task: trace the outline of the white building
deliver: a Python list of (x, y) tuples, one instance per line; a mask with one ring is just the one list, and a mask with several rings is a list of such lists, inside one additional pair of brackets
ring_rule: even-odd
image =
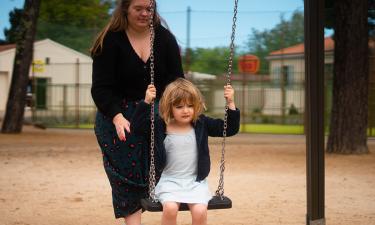
[[(275, 87), (270, 87), (265, 90), (265, 104), (263, 109), (263, 113), (269, 115), (283, 115), (283, 109), (286, 114), (292, 105), (301, 113), (304, 111), (305, 94), (304, 91), (305, 71), (304, 48), (304, 44), (302, 43), (289, 47), (271, 52), (267, 58), (269, 60), (270, 70), (270, 77), (271, 83), (275, 83)], [(332, 72), (333, 60), (334, 41), (329, 37), (324, 39), (325, 58), (324, 56), (325, 72)], [(283, 85), (279, 84), (283, 81)], [(280, 88), (282, 85), (284, 89)]]
[[(93, 105), (90, 94), (73, 91), (68, 87), (74, 87), (78, 84), (82, 86), (89, 86), (91, 83), (92, 59), (88, 56), (49, 39), (34, 42), (33, 66), (30, 69), (30, 80), (34, 79), (34, 85), (36, 89), (37, 96), (36, 97), (38, 110), (47, 110), (46, 108), (48, 105), (51, 111), (51, 106), (85, 104), (89, 104)], [(4, 114), (8, 97), (9, 90), (12, 77), (13, 63), (15, 55), (15, 45), (4, 45), (0, 46), (0, 119)], [(61, 88), (45, 88), (45, 85), (52, 86), (56, 84)], [(83, 89), (80, 87), (81, 91), (87, 92), (89, 88)], [(63, 85), (69, 88), (62, 88)]]

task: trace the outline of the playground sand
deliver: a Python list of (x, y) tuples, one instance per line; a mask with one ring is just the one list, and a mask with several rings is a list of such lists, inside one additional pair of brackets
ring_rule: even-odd
[[(111, 201), (110, 187), (103, 168), (101, 154), (92, 130), (72, 130), (54, 129), (40, 130), (26, 125), (21, 135), (0, 135), (0, 225), (96, 225), (123, 224), (123, 220), (114, 219)], [(208, 225), (299, 225), (306, 224), (306, 165), (305, 140), (304, 136), (273, 135), (254, 135), (240, 134), (227, 140), (226, 151), (225, 194), (233, 200), (233, 209), (208, 211)], [(325, 206), (326, 224), (335, 225), (375, 225), (375, 153), (365, 155), (326, 155)], [(216, 188), (218, 179), (218, 165), (220, 157), (220, 139), (210, 139), (212, 166), (209, 182), (213, 192)], [(161, 213), (144, 212), (143, 217), (143, 225), (160, 225)], [(178, 224), (183, 225), (191, 224), (189, 212), (179, 212)], [(369, 140), (370, 151), (375, 152), (375, 140)]]

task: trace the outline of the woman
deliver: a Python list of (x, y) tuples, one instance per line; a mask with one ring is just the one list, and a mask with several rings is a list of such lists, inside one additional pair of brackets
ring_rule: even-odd
[[(120, 0), (109, 23), (98, 36), (91, 50), (91, 54), (93, 58), (93, 79), (91, 93), (98, 110), (95, 125), (95, 133), (103, 154), (104, 167), (111, 186), (114, 211), (116, 218), (124, 217), (126, 225), (141, 225), (141, 212), (140, 199), (147, 196), (147, 162), (148, 154), (144, 138), (130, 134), (130, 120), (133, 115), (136, 104), (143, 99), (147, 87), (150, 82), (150, 47), (149, 12), (150, 0)], [(159, 91), (156, 98), (159, 98), (166, 85), (179, 77), (183, 77), (183, 73), (178, 45), (173, 35), (160, 24), (160, 18), (155, 9), (155, 15), (153, 19), (155, 26), (154, 52), (155, 58), (155, 85)]]

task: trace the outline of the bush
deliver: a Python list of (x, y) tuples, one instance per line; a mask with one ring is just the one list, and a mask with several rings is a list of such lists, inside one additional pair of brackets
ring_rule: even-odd
[(289, 115), (298, 115), (299, 113), (297, 109), (294, 105), (295, 104), (291, 104), (291, 105), (289, 109)]

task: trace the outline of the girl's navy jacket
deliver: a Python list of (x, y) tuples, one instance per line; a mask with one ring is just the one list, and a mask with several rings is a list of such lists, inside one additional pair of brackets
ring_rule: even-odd
[[(206, 178), (210, 171), (210, 159), (208, 143), (208, 136), (217, 137), (223, 137), (223, 127), (224, 121), (221, 119), (213, 119), (202, 114), (193, 126), (194, 126), (198, 151), (198, 171), (196, 181), (200, 181)], [(151, 105), (141, 101), (137, 106), (137, 107), (131, 122), (131, 132), (137, 135), (141, 135), (149, 139), (150, 137), (150, 115)], [(166, 151), (163, 143), (166, 136), (166, 125), (161, 117), (155, 117), (155, 162), (156, 172), (159, 176), (166, 164)], [(232, 136), (238, 133), (240, 124), (240, 113), (239, 109), (233, 110), (228, 109), (227, 132), (227, 136)]]

